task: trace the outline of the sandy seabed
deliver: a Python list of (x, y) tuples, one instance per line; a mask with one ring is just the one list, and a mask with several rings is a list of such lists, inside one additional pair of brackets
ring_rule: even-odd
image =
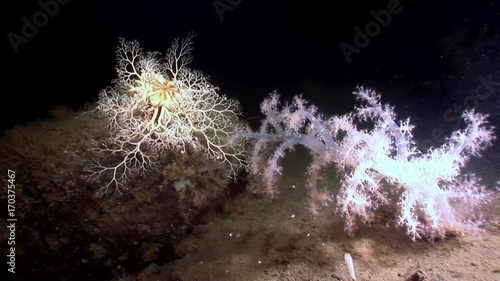
[(400, 229), (390, 226), (392, 213), (380, 213), (376, 223), (369, 226), (361, 225), (351, 237), (344, 233), (344, 226), (340, 217), (334, 213), (334, 206), (327, 207), (320, 216), (313, 218), (306, 209), (306, 198), (303, 154), (296, 152), (284, 159), (284, 175), (281, 182), (282, 190), (279, 199), (272, 201), (245, 193), (241, 193), (214, 207), (197, 220), (190, 236), (182, 241), (177, 248), (177, 253), (181, 258), (173, 262), (160, 266), (153, 264), (137, 276), (138, 280), (215, 280), (219, 281), (230, 280), (252, 281), (291, 280), (303, 281), (324, 280), (351, 280), (343, 256), (347, 251), (353, 256), (358, 280), (417, 280), (442, 281), (446, 280), (489, 281), (500, 280), (500, 224), (498, 218), (500, 214), (500, 203), (491, 204), (484, 214), (489, 220), (482, 232), (465, 235), (453, 235), (442, 241), (431, 242), (423, 241), (413, 241)]

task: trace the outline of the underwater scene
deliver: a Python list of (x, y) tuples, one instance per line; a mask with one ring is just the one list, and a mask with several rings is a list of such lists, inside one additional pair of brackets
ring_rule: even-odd
[(1, 200), (0, 233), (6, 280), (193, 281), (321, 281), (325, 280), (476, 281), (500, 281), (500, 4), (493, 1), (422, 1), (402, 0), (334, 2), (316, 1), (211, 0), (207, 1), (77, 1), (62, 0), (10, 1), (5, 2), (4, 101), (0, 134)]

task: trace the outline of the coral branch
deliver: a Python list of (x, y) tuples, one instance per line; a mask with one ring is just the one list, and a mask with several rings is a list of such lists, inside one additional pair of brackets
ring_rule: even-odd
[[(316, 108), (308, 105), (301, 97), (296, 97), (291, 104), (280, 106), (278, 94), (274, 93), (262, 103), (261, 108), (265, 116), (259, 132), (252, 132), (247, 130), (239, 132), (238, 137), (257, 140), (250, 163), (251, 171), (262, 175), (267, 184), (266, 193), (272, 196), (277, 193), (276, 179), (282, 172), (279, 162), (286, 152), (300, 144), (311, 151), (314, 159), (308, 170), (309, 177), (310, 199), (309, 207), (313, 213), (317, 213), (318, 207), (327, 204), (333, 198), (327, 186), (318, 186), (319, 174), (321, 170), (334, 165), (343, 176), (340, 191), (337, 195), (337, 210), (346, 221), (346, 230), (351, 233), (355, 226), (356, 216), (366, 223), (373, 221), (375, 212), (381, 205), (394, 204), (399, 207), (399, 225), (404, 227), (411, 239), (443, 237), (446, 230), (465, 231), (469, 226), (468, 222), (472, 219), (478, 206), (487, 202), (492, 194), (486, 191), (476, 180), (461, 182), (461, 170), (470, 156), (479, 154), (494, 141), (493, 128), (488, 126), (485, 116), (472, 111), (462, 114), (468, 127), (454, 132), (445, 144), (440, 147), (431, 149), (425, 153), (418, 150), (413, 140), (412, 126), (408, 120), (398, 122), (393, 108), (380, 103), (381, 97), (374, 92), (359, 87), (354, 93), (361, 104), (352, 113), (325, 119), (316, 112)], [(357, 129), (360, 122), (369, 125), (370, 129)], [(270, 157), (266, 158), (265, 153), (271, 146), (272, 152)], [(263, 172), (259, 164), (268, 162)], [(390, 183), (390, 190), (384, 187)]]
[(217, 93), (218, 88), (212, 85), (202, 73), (188, 68), (188, 64), (192, 61), (192, 40), (195, 35), (191, 33), (183, 40), (175, 39), (165, 58), (165, 63), (161, 63), (158, 52), (145, 53), (136, 41), (129, 42), (121, 38), (117, 50), (117, 67), (118, 77), (113, 86), (100, 93), (97, 109), (110, 121), (108, 128), (111, 134), (107, 142), (96, 148), (97, 154), (105, 158), (109, 155), (117, 155), (121, 160), (116, 164), (104, 165), (101, 161), (89, 166), (86, 177), (90, 180), (97, 180), (106, 177), (108, 182), (103, 189), (107, 193), (109, 186), (115, 186), (117, 192), (123, 189), (130, 176), (134, 174), (142, 174), (153, 168), (157, 163), (159, 155), (166, 150), (176, 150), (182, 153), (189, 147), (195, 151), (204, 152), (207, 158), (218, 160), (228, 165), (232, 176), (236, 176), (240, 169), (245, 169), (248, 163), (241, 142), (228, 142), (239, 123), (239, 105), (237, 101), (231, 100)]

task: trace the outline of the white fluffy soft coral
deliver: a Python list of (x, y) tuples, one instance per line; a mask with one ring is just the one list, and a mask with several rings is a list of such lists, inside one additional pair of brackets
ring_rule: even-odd
[[(453, 133), (446, 143), (425, 153), (418, 150), (413, 139), (412, 126), (408, 120), (397, 121), (393, 107), (380, 104), (381, 97), (373, 91), (359, 87), (354, 93), (363, 104), (350, 113), (342, 116), (334, 116), (326, 120), (316, 112), (316, 108), (308, 105), (301, 97), (295, 97), (292, 103), (280, 106), (278, 94), (274, 93), (262, 103), (261, 110), (266, 115), (259, 132), (241, 131), (238, 136), (257, 140), (250, 165), (252, 173), (260, 173), (266, 184), (266, 193), (273, 196), (277, 193), (277, 176), (283, 172), (279, 162), (286, 152), (301, 144), (312, 152), (313, 160), (308, 170), (309, 206), (312, 213), (317, 213), (319, 206), (326, 204), (333, 199), (327, 185), (319, 186), (321, 170), (334, 166), (344, 175), (340, 191), (337, 195), (337, 210), (346, 221), (346, 231), (352, 232), (358, 217), (366, 223), (371, 222), (380, 205), (392, 204), (399, 207), (398, 224), (405, 228), (411, 239), (443, 237), (448, 230), (459, 231), (466, 230), (474, 218), (477, 207), (488, 201), (492, 193), (488, 192), (475, 181), (460, 181), (462, 167), (471, 155), (477, 155), (490, 145), (494, 138), (492, 127), (488, 126), (486, 116), (469, 111), (462, 115), (468, 127)], [(366, 129), (359, 129), (359, 123), (367, 124)], [(265, 152), (272, 150), (271, 157)]]
[[(421, 238), (433, 239), (437, 237), (443, 237), (447, 231), (463, 232), (473, 228), (477, 207), (489, 201), (493, 194), (485, 191), (484, 187), (480, 186), (477, 180), (460, 181), (461, 170), (471, 155), (478, 155), (494, 140), (493, 129), (487, 126), (486, 116), (472, 112), (464, 112), (463, 117), (468, 126), (462, 130), (455, 131), (445, 144), (440, 147), (430, 150), (425, 153), (419, 152), (413, 144), (412, 125), (407, 121), (398, 124), (394, 121), (395, 115), (393, 108), (379, 104), (380, 97), (361, 89), (357, 95), (368, 104), (358, 109), (356, 115), (361, 120), (374, 122), (373, 128), (368, 131), (359, 131), (350, 124), (343, 130), (351, 137), (344, 137), (340, 143), (342, 150), (350, 149), (349, 155), (343, 157), (342, 167), (351, 172), (347, 174), (338, 197), (338, 209), (347, 222), (346, 228), (349, 232), (353, 230), (355, 217), (361, 217), (363, 221), (369, 222), (380, 205), (391, 203), (386, 199), (398, 194), (397, 204), (399, 208), (399, 225), (404, 227), (412, 239)], [(383, 190), (382, 179), (391, 184), (392, 190)]]

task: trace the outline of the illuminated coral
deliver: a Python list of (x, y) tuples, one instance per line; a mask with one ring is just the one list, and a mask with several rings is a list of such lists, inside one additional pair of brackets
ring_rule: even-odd
[(235, 176), (240, 169), (245, 168), (247, 164), (243, 148), (239, 143), (227, 143), (239, 122), (239, 103), (217, 93), (218, 89), (200, 72), (186, 67), (192, 60), (192, 40), (195, 35), (191, 33), (182, 40), (176, 39), (163, 57), (157, 52), (144, 53), (138, 42), (121, 39), (117, 51), (117, 68), (118, 76), (113, 86), (102, 91), (99, 98), (97, 110), (109, 119), (109, 130), (111, 134), (107, 142), (96, 148), (96, 155), (112, 155), (119, 156), (121, 160), (114, 164), (105, 164), (99, 160), (89, 166), (85, 178), (92, 180), (106, 178), (108, 183), (104, 186), (104, 192), (108, 191), (109, 186), (115, 185), (117, 191), (128, 188), (124, 185), (132, 174), (144, 174), (158, 164), (158, 157), (167, 150), (184, 153), (188, 147), (193, 151), (215, 160), (221, 161), (228, 165), (231, 175)]
[[(488, 124), (486, 116), (472, 111), (464, 112), (463, 117), (467, 125), (465, 129), (455, 131), (442, 146), (423, 152), (417, 149), (409, 119), (399, 122), (392, 107), (380, 103), (381, 97), (373, 91), (359, 87), (354, 93), (362, 104), (352, 112), (345, 115), (326, 118), (317, 113), (317, 109), (300, 97), (295, 97), (292, 103), (281, 106), (276, 92), (262, 103), (261, 110), (266, 115), (259, 132), (241, 131), (238, 137), (256, 139), (256, 144), (250, 163), (250, 171), (265, 181), (264, 192), (274, 197), (278, 190), (278, 178), (282, 172), (280, 161), (288, 151), (299, 145), (306, 147), (312, 154), (313, 160), (308, 169), (309, 209), (314, 215), (323, 206), (336, 199), (337, 212), (345, 219), (346, 231), (350, 233), (355, 229), (357, 218), (366, 223), (373, 222), (377, 211), (383, 206), (398, 206), (398, 225), (404, 227), (411, 238), (443, 238), (447, 231), (464, 232), (475, 228), (478, 224), (479, 208), (497, 196), (483, 187), (474, 176), (463, 177), (461, 170), (472, 155), (478, 155), (490, 145), (495, 138), (492, 127)], [(331, 185), (324, 182), (323, 174), (327, 168), (335, 168), (342, 177), (341, 187), (336, 197), (331, 190)], [(264, 153), (271, 148), (271, 154)]]

